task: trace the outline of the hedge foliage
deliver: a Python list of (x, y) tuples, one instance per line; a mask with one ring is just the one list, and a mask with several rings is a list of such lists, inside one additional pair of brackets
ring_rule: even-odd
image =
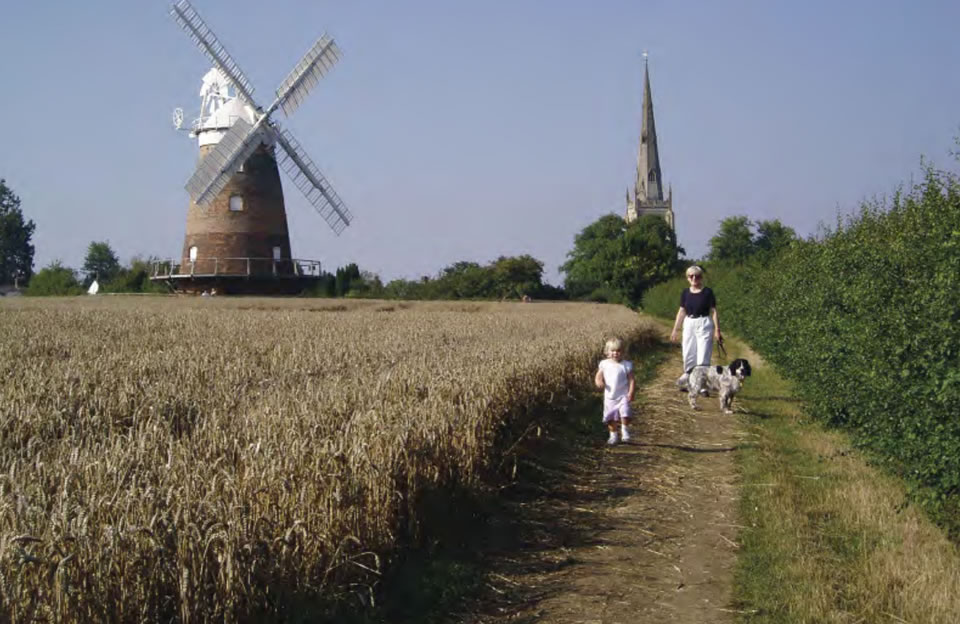
[[(857, 213), (815, 238), (797, 242), (767, 264), (707, 271), (707, 283), (718, 295), (721, 326), (742, 336), (793, 382), (812, 415), (830, 424), (851, 430), (857, 443), (873, 452), (912, 485), (914, 495), (956, 538), (960, 533), (960, 272), (960, 181), (954, 175), (928, 170), (923, 183), (886, 201), (866, 202)], [(682, 278), (654, 288), (643, 301), (649, 312), (672, 318), (677, 310)]]

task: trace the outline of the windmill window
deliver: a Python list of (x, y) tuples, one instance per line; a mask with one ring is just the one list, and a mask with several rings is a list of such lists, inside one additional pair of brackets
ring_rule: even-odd
[(273, 250), (273, 259), (276, 260), (280, 260), (281, 258), (281, 247), (277, 246), (274, 246), (272, 252)]
[(191, 246), (189, 250), (189, 256), (190, 262), (196, 262), (198, 255), (198, 247), (196, 246)]
[(243, 211), (244, 207), (243, 197), (239, 195), (231, 195), (229, 201), (229, 207), (230, 211)]

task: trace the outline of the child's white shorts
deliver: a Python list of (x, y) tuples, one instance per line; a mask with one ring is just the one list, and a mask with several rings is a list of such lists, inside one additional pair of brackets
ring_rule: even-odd
[(604, 398), (603, 423), (618, 422), (625, 418), (630, 418), (630, 410), (629, 401), (625, 395), (618, 398), (608, 399)]

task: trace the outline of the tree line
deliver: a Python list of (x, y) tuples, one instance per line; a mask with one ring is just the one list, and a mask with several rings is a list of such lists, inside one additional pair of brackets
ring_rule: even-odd
[[(661, 218), (647, 215), (629, 224), (620, 215), (610, 214), (599, 217), (576, 235), (565, 262), (559, 268), (565, 277), (561, 287), (544, 282), (544, 263), (530, 255), (502, 256), (484, 264), (464, 259), (441, 269), (436, 275), (410, 279), (397, 279), (384, 283), (379, 276), (350, 263), (331, 272), (324, 272), (305, 295), (323, 297), (360, 297), (398, 299), (568, 299), (618, 303), (638, 307), (646, 290), (677, 275), (688, 262), (672, 228)], [(80, 295), (96, 279), (102, 292), (127, 293), (167, 293), (166, 285), (149, 280), (152, 266), (159, 258), (135, 257), (125, 266), (107, 241), (90, 242), (81, 269), (75, 270), (57, 260), (33, 274), (34, 247), (31, 243), (36, 224), (24, 218), (19, 197), (0, 179), (0, 284), (26, 286), (26, 295)], [(797, 237), (793, 231), (776, 221), (763, 221), (753, 224), (746, 217), (725, 218), (711, 243), (710, 260), (739, 262), (751, 256), (768, 257)]]

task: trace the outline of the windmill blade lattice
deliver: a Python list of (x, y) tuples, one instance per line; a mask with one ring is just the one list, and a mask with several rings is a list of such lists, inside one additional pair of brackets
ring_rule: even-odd
[[(265, 111), (258, 108), (252, 124), (239, 117), (210, 152), (204, 157), (185, 187), (199, 206), (209, 204), (226, 186), (232, 177), (260, 145), (275, 141), (282, 148), (276, 152), (276, 161), (338, 236), (354, 219), (339, 196), (290, 132), (281, 128), (269, 116), (279, 107), (289, 116), (300, 106), (309, 93), (339, 60), (341, 53), (335, 42), (325, 34), (311, 48), (277, 89), (277, 98)], [(253, 87), (216, 37), (187, 0), (180, 0), (171, 8), (171, 13), (183, 29), (233, 84), (241, 98), (251, 105), (256, 106), (252, 97)]]
[(354, 219), (339, 196), (293, 136), (287, 130), (275, 127), (276, 139), (282, 148), (278, 155), (278, 162), (294, 183), (338, 236)]
[(237, 119), (212, 150), (203, 158), (195, 172), (185, 187), (198, 205), (206, 205), (221, 191), (236, 171), (253, 153), (262, 142), (259, 131), (243, 119)]
[(251, 104), (255, 104), (252, 95), (254, 88), (224, 47), (192, 6), (187, 0), (182, 0), (171, 7), (171, 14), (177, 22), (188, 34), (198, 46), (227, 77), (233, 84), (241, 96)]
[(340, 58), (340, 52), (335, 42), (329, 36), (323, 35), (296, 66), (277, 90), (278, 103), (287, 117), (291, 116), (304, 100), (311, 90), (326, 74)]

